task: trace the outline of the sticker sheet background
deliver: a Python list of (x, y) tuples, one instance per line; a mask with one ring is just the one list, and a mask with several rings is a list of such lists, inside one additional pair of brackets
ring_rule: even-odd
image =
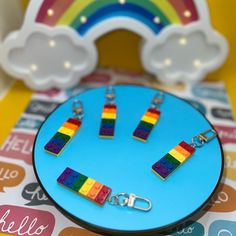
[(63, 90), (54, 89), (44, 92), (35, 92), (32, 96), (27, 107), (19, 118), (17, 123), (3, 143), (0, 148), (0, 235), (40, 235), (44, 236), (55, 235), (66, 236), (85, 235), (97, 235), (83, 229), (73, 223), (55, 208), (45, 195), (38, 184), (33, 171), (32, 162), (32, 153), (33, 143), (37, 132), (41, 124), (52, 111), (61, 103), (72, 96), (89, 89), (105, 85), (110, 83), (115, 84), (133, 84), (152, 87), (165, 90), (183, 98), (188, 101), (208, 118), (218, 132), (222, 143), (225, 156), (225, 167), (223, 177), (217, 191), (209, 203), (207, 207), (179, 227), (167, 232), (161, 233), (168, 235), (225, 236), (232, 236), (236, 234), (236, 125), (232, 118), (231, 107), (225, 89), (224, 84), (220, 82), (212, 83), (205, 82), (193, 85), (184, 85), (164, 86), (157, 83), (156, 80), (145, 74), (132, 73), (127, 71), (104, 69), (102, 68), (97, 70), (91, 75), (83, 79), (81, 84), (71, 89)]

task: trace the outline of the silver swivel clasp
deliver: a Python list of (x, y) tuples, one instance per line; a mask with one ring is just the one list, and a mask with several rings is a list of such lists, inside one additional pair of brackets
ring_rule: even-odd
[(165, 97), (163, 92), (160, 92), (156, 93), (152, 100), (151, 105), (152, 108), (158, 109), (163, 102), (164, 98)]
[(78, 100), (74, 100), (76, 101), (73, 101), (72, 108), (74, 116), (74, 118), (81, 120), (82, 120), (84, 116), (83, 105), (82, 101)]
[(105, 97), (106, 97), (106, 103), (109, 104), (114, 104), (115, 102), (116, 95), (114, 87), (112, 85), (108, 85), (110, 86), (107, 86)]
[[(146, 212), (151, 210), (152, 206), (152, 204), (150, 200), (146, 198), (141, 197), (131, 193), (132, 194), (123, 193), (119, 193), (115, 195), (114, 195), (108, 199), (108, 202), (112, 205), (125, 206), (142, 211), (144, 211)], [(138, 202), (143, 203), (141, 204), (145, 203), (146, 207), (142, 207), (138, 206)]]

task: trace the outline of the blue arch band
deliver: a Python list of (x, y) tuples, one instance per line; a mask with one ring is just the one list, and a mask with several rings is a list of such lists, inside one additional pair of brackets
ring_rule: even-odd
[(88, 21), (84, 24), (81, 25), (76, 29), (79, 34), (83, 36), (92, 28), (97, 24), (110, 18), (115, 17), (129, 17), (133, 19), (135, 19), (142, 23), (146, 25), (156, 34), (157, 34), (166, 26), (162, 24), (156, 24), (153, 20), (155, 16), (151, 13), (143, 8), (133, 4), (127, 3), (124, 4), (124, 5), (117, 3), (116, 4), (112, 4), (101, 9), (96, 12), (90, 16), (88, 17)]

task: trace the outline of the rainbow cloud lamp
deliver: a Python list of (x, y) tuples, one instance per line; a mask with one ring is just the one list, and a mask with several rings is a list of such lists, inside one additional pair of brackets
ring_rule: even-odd
[(30, 87), (38, 89), (46, 89), (52, 87), (64, 88), (76, 84), (82, 76), (87, 75), (95, 69), (98, 59), (95, 41), (104, 34), (117, 29), (125, 29), (135, 32), (143, 38), (141, 49), (141, 59), (145, 69), (156, 76), (160, 80), (166, 83), (177, 82), (199, 81), (209, 72), (219, 67), (224, 61), (227, 56), (228, 48), (226, 40), (211, 27), (207, 6), (205, 0), (65, 0), (31, 0), (22, 28), (18, 31), (12, 33), (6, 38), (1, 47), (2, 58), (1, 63), (4, 69), (14, 77), (22, 79)]

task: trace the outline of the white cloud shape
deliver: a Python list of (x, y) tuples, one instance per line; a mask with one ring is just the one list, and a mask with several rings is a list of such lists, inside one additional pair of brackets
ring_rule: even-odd
[(2, 63), (5, 70), (10, 74), (15, 77), (23, 79), (28, 86), (34, 89), (46, 89), (50, 87), (56, 87), (63, 88), (70, 87), (78, 82), (81, 78), (83, 76), (93, 71), (97, 62), (97, 53), (94, 44), (88, 40), (83, 39), (74, 31), (65, 27), (57, 27), (52, 29), (46, 26), (36, 25), (29, 31), (23, 30), (10, 34), (4, 42), (2, 49)]
[(164, 31), (158, 36), (149, 40), (147, 40), (142, 50), (142, 61), (147, 71), (156, 75), (158, 79), (165, 83), (182, 82), (193, 82), (201, 80), (208, 73), (219, 67), (224, 61), (228, 52), (227, 44), (224, 38), (216, 32), (204, 25), (198, 24), (194, 24), (187, 26), (172, 26)]

